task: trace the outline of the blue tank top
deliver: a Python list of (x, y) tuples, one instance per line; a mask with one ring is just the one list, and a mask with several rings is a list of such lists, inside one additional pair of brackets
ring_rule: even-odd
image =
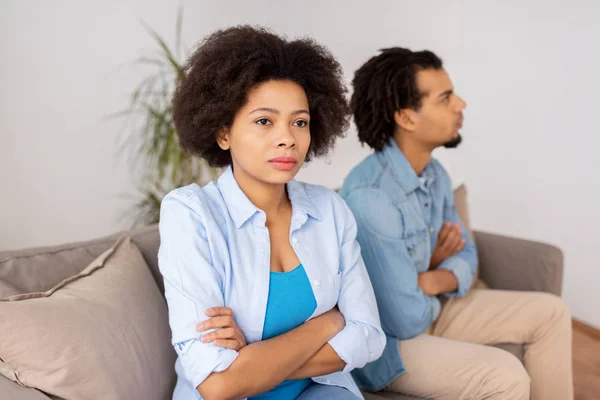
[[(303, 266), (300, 265), (290, 272), (270, 272), (269, 292), (262, 337), (263, 341), (282, 334), (302, 325), (313, 313), (317, 305), (310, 283)], [(312, 383), (312, 379), (286, 380), (270, 391), (251, 398), (251, 400), (285, 400), (294, 399)]]

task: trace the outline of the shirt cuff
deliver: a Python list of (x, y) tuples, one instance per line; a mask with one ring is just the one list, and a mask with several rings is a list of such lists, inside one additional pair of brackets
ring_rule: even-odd
[(456, 291), (451, 293), (445, 293), (444, 295), (448, 297), (462, 297), (467, 293), (471, 285), (473, 277), (473, 273), (468, 263), (460, 257), (455, 256), (447, 259), (442, 262), (438, 269), (447, 270), (453, 273), (456, 278), (458, 283), (458, 287)]
[(220, 348), (210, 344), (206, 344), (194, 339), (187, 342), (175, 344), (175, 348), (181, 360), (181, 363), (187, 380), (196, 388), (213, 372), (221, 372), (227, 369), (235, 360), (239, 353), (232, 349)]
[(340, 358), (346, 365), (343, 370), (343, 372), (349, 372), (356, 368), (359, 368), (365, 365), (370, 358), (369, 355), (369, 347), (367, 338), (368, 332), (364, 333), (361, 329), (368, 330), (368, 328), (359, 326), (355, 323), (350, 321), (342, 331), (341, 331), (328, 342)]
[(440, 313), (441, 309), (441, 305), (440, 300), (436, 297), (432, 296), (428, 297), (431, 310), (431, 314), (432, 316), (430, 326), (436, 321)]

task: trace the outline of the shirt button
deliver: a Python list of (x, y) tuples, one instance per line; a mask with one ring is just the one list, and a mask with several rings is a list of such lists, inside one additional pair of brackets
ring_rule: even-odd
[(423, 204), (425, 205), (423, 206), (428, 207), (429, 203), (427, 202)]
[(292, 241), (295, 245), (296, 244), (299, 242), (297, 238), (297, 237), (294, 236), (292, 239)]
[(429, 230), (432, 234), (434, 232), (434, 228), (432, 227), (431, 226)]
[(315, 280), (314, 279), (313, 284), (315, 287), (319, 287), (320, 286), (320, 282), (319, 280)]

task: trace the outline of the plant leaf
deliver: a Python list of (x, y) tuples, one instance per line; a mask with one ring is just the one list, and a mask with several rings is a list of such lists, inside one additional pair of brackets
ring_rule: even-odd
[(184, 75), (183, 69), (175, 59), (175, 58), (163, 39), (152, 29), (144, 22), (142, 22), (144, 26), (161, 48), (165, 57), (169, 62), (173, 68), (176, 72), (178, 79), (183, 79)]

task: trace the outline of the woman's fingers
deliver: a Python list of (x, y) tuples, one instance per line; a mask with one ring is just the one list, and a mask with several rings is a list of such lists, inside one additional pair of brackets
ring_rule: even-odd
[(232, 328), (223, 328), (225, 329), (220, 329), (203, 335), (201, 339), (201, 341), (207, 343), (215, 340), (216, 339), (235, 339), (236, 333), (234, 329)]
[(217, 316), (204, 321), (200, 323), (196, 326), (196, 331), (202, 332), (211, 329), (223, 328), (235, 326), (232, 316)]
[(210, 317), (223, 316), (232, 316), (233, 314), (232, 309), (228, 307), (214, 307), (207, 309), (205, 312), (206, 315)]

